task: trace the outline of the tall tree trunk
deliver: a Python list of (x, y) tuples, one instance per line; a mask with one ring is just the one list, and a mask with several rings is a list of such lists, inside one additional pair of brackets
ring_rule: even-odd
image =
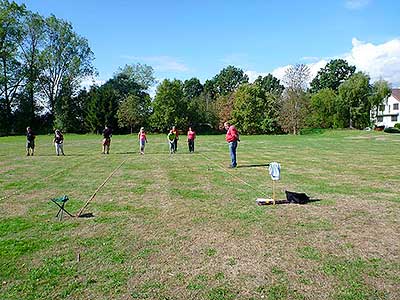
[(7, 72), (7, 62), (5, 57), (3, 57), (2, 60), (3, 67), (4, 85), (4, 90), (6, 109), (6, 115), (5, 130), (6, 134), (9, 134), (10, 133), (11, 117), (11, 104), (8, 92), (8, 88), (7, 79), (8, 81)]
[(30, 70), (29, 81), (28, 93), (29, 101), (28, 99), (29, 107), (29, 120), (30, 124), (32, 124), (34, 120), (35, 116), (35, 110), (34, 91), (34, 87), (36, 79), (35, 72), (34, 59), (35, 47), (33, 46), (31, 54)]

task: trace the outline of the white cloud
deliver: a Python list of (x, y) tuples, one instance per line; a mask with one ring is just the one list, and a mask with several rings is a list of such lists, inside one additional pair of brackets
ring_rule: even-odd
[[(344, 58), (350, 65), (355, 65), (358, 71), (364, 72), (370, 76), (372, 82), (381, 79), (388, 81), (394, 87), (400, 86), (400, 38), (391, 40), (385, 43), (375, 45), (371, 43), (367, 43), (354, 38), (352, 40), (352, 48), (349, 53), (328, 58), (322, 58), (315, 62), (307, 64), (310, 69), (310, 81), (316, 76), (317, 72), (327, 64), (330, 59)], [(284, 76), (286, 71), (291, 65), (287, 65), (276, 68), (269, 73), (281, 80)], [(249, 77), (252, 83), (259, 75), (264, 76), (269, 72), (260, 72), (252, 70), (248, 70), (245, 72)]]
[(123, 56), (123, 58), (134, 61), (141, 61), (145, 63), (150, 64), (156, 71), (165, 72), (171, 71), (174, 72), (187, 72), (190, 70), (189, 69), (185, 64), (178, 60), (172, 57), (168, 56), (145, 56), (141, 57), (135, 56)]
[(352, 10), (356, 10), (361, 9), (367, 6), (371, 1), (372, 0), (346, 0), (345, 3), (345, 7), (348, 9)]
[(382, 79), (386, 80), (394, 85), (400, 85), (400, 38), (391, 40), (385, 43), (375, 45), (371, 43), (368, 43), (352, 38), (352, 48), (351, 53), (345, 54), (343, 58), (347, 60), (351, 65), (355, 65), (357, 69), (366, 73), (370, 76), (372, 81)]
[[(270, 73), (275, 77), (280, 80), (282, 84), (283, 84), (282, 80), (286, 73), (287, 69), (291, 67), (291, 65), (287, 65), (285, 66), (279, 67), (275, 69), (271, 72), (260, 72), (248, 70), (244, 72), (249, 76), (249, 81), (252, 82), (259, 76), (263, 76), (263, 77), (269, 74)], [(327, 61), (323, 59), (316, 62), (307, 64), (310, 70), (310, 75), (309, 82), (316, 76), (317, 72), (327, 64)]]
[(309, 81), (311, 82), (315, 77), (320, 69), (324, 67), (325, 67), (328, 62), (327, 60), (323, 59), (314, 63), (308, 64), (308, 65), (310, 69), (310, 77)]
[[(327, 61), (324, 59), (322, 59), (318, 61), (317, 62), (306, 64), (308, 67), (310, 71), (309, 78), (308, 82), (312, 82), (311, 81), (317, 74), (317, 72), (327, 64)], [(282, 81), (283, 78), (287, 70), (291, 65), (287, 65), (287, 66), (276, 68), (276, 69), (272, 71), (272, 75), (274, 75), (274, 76)]]
[(286, 72), (290, 67), (292, 65), (287, 65), (285, 66), (279, 67), (275, 69), (272, 71), (272, 75), (276, 77), (277, 78), (282, 81), (283, 78), (286, 73)]

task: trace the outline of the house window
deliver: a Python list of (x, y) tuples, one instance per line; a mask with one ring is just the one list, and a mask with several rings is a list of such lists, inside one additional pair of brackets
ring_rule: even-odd
[(393, 104), (393, 110), (399, 110), (399, 104), (397, 103), (395, 104)]
[(383, 116), (378, 116), (377, 119), (378, 122), (383, 122)]
[(385, 106), (384, 105), (380, 105), (379, 107), (379, 111), (384, 111), (385, 110)]
[(398, 118), (398, 117), (396, 114), (395, 116), (391, 116), (391, 121), (396, 122), (397, 122)]

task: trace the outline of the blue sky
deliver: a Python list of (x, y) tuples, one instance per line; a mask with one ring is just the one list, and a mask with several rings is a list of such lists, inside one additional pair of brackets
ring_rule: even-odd
[(88, 39), (96, 58), (94, 63), (99, 73), (99, 79), (104, 80), (109, 79), (118, 68), (126, 64), (139, 62), (149, 64), (155, 69), (157, 78), (177, 78), (182, 80), (197, 77), (202, 81), (211, 78), (224, 67), (230, 64), (240, 67), (252, 77), (271, 72), (280, 78), (288, 64), (305, 63), (310, 65), (314, 72), (332, 58), (341, 57), (347, 58), (360, 69), (370, 74), (373, 79), (382, 78), (390, 80), (394, 85), (400, 85), (400, 1), (388, 0), (284, 1), (267, 0), (261, 1), (213, 1), (209, 0), (197, 1), (139, 1), (117, 0), (111, 1), (79, 0), (24, 0), (17, 3), (25, 3), (28, 9), (36, 11), (45, 16), (52, 14), (71, 22), (76, 32)]

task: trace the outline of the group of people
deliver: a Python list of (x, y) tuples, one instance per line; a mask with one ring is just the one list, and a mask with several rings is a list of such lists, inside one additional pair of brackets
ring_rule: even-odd
[[(26, 144), (26, 155), (28, 156), (32, 156), (34, 155), (35, 145), (35, 140), (36, 136), (32, 129), (29, 127), (27, 127), (27, 131), (26, 136), (27, 139)], [(61, 155), (65, 156), (63, 148), (64, 137), (60, 130), (56, 129), (54, 135), (53, 142), (55, 146), (57, 156)]]
[[(178, 149), (179, 132), (178, 131), (174, 125), (169, 132), (167, 136), (167, 139), (169, 144), (169, 148), (170, 154), (171, 154), (175, 153)], [(192, 153), (194, 152), (194, 143), (196, 136), (196, 134), (194, 130), (190, 127), (189, 128), (187, 134), (189, 152)], [(147, 143), (147, 139), (146, 134), (143, 127), (139, 130), (138, 136), (140, 148), (140, 154), (144, 154), (144, 151), (145, 143)]]
[[(227, 143), (228, 141), (231, 160), (230, 168), (237, 168), (236, 152), (239, 140), (240, 141), (238, 132), (236, 128), (228, 122), (224, 122), (224, 126), (227, 131), (226, 136)], [(175, 126), (173, 126), (167, 136), (170, 154), (175, 153), (178, 149), (179, 133)], [(26, 136), (27, 140), (26, 145), (26, 150), (27, 156), (34, 156), (35, 140), (36, 136), (30, 127), (27, 127), (27, 132)], [(103, 134), (102, 149), (102, 154), (109, 154), (112, 134), (112, 129), (106, 126), (102, 133)], [(55, 146), (57, 156), (61, 155), (65, 156), (63, 147), (64, 139), (63, 135), (59, 129), (55, 130), (53, 142)], [(139, 151), (142, 156), (144, 154), (145, 146), (148, 141), (144, 127), (141, 127), (138, 134), (139, 146)], [(187, 141), (190, 154), (194, 152), (194, 144), (196, 137), (196, 133), (190, 126), (187, 133)]]

